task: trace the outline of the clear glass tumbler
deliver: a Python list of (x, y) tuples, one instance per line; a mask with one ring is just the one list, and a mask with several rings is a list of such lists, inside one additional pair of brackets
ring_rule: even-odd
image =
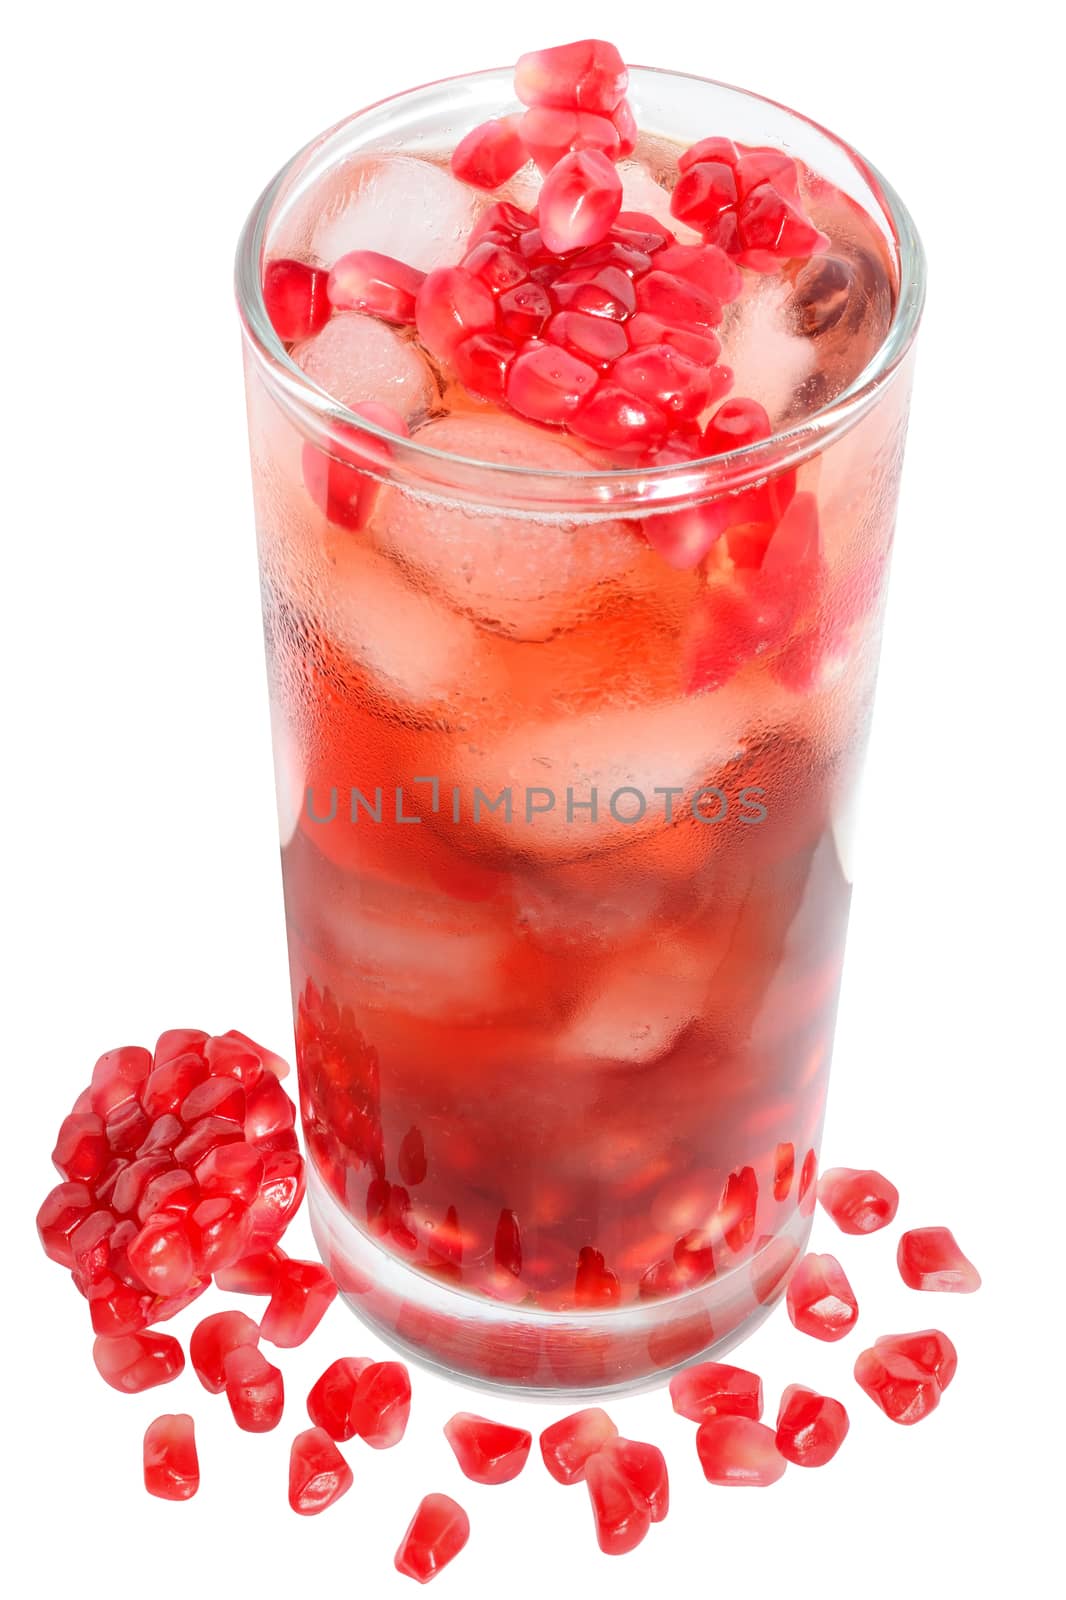
[[(238, 266), (299, 1074), (312, 1221), (323, 1254), (356, 1312), (398, 1346), (440, 1368), (537, 1393), (635, 1388), (745, 1335), (780, 1295), (809, 1231), (850, 892), (846, 828), (869, 719), (923, 279), (921, 249), (901, 202), (863, 160), (826, 130), (766, 100), (693, 77), (636, 68), (630, 91), (641, 128), (684, 145), (710, 132), (789, 150), (826, 181), (813, 210), (842, 246), (790, 282), (790, 328), (814, 353), (803, 373), (804, 414), (764, 442), (696, 463), (575, 473), (476, 459), (388, 435), (315, 385), (276, 336), (263, 309), (263, 263), (307, 248), (308, 220), (356, 163), (380, 152), (439, 153), (512, 99), (508, 73), (483, 73), (418, 89), (359, 113), (297, 155), (264, 192), (243, 231)], [(306, 486), (310, 460), (350, 471), (353, 451), (378, 496), (368, 527), (357, 535), (325, 517)], [(692, 569), (663, 558), (711, 519), (719, 555)]]

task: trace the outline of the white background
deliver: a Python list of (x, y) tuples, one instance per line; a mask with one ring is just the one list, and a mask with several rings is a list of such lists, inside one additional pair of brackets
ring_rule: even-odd
[[(192, 1594), (411, 1594), (390, 1559), (417, 1499), (433, 1488), (457, 1494), (472, 1516), (471, 1544), (437, 1586), (443, 1597), (642, 1594), (936, 1596), (983, 1587), (1044, 1594), (1054, 1528), (1048, 1477), (1061, 1453), (1062, 1106), (1061, 929), (1062, 448), (1050, 430), (1061, 387), (1062, 151), (1042, 108), (1057, 101), (1044, 8), (1021, 2), (991, 24), (980, 6), (762, 0), (753, 8), (566, 3), (215, 4), (24, 7), (6, 52), (3, 313), (7, 536), (4, 551), (6, 927), (13, 962), (3, 1026), (7, 1083), (3, 1445), (16, 1591), (95, 1598), (146, 1588), (161, 1600)], [(188, 1372), (171, 1388), (124, 1399), (94, 1374), (85, 1308), (32, 1236), (55, 1128), (101, 1050), (176, 1026), (239, 1027), (284, 1050), (291, 1037), (237, 328), (229, 280), (237, 228), (266, 179), (308, 136), (379, 95), (587, 33), (609, 33), (629, 58), (742, 83), (815, 115), (878, 163), (912, 206), (931, 261), (891, 602), (824, 1155), (827, 1164), (880, 1165), (904, 1193), (898, 1225), (949, 1224), (985, 1274), (976, 1297), (916, 1296), (894, 1275), (895, 1228), (870, 1240), (843, 1239), (820, 1212), (814, 1247), (837, 1251), (861, 1297), (860, 1329), (839, 1348), (800, 1337), (778, 1311), (739, 1357), (765, 1375), (769, 1407), (793, 1379), (840, 1394), (853, 1414), (852, 1434), (835, 1464), (751, 1494), (709, 1488), (698, 1471), (691, 1425), (673, 1416), (663, 1391), (611, 1407), (624, 1433), (661, 1443), (673, 1474), (673, 1511), (634, 1555), (611, 1563), (597, 1553), (585, 1492), (552, 1484), (536, 1459), (514, 1485), (481, 1490), (462, 1479), (439, 1430), (454, 1409), (480, 1409), (539, 1429), (561, 1409), (481, 1395), (418, 1372), (409, 1437), (389, 1454), (349, 1446), (356, 1488), (321, 1519), (299, 1520), (286, 1507), (286, 1457), (310, 1382), (333, 1357), (381, 1349), (340, 1306), (284, 1364), (290, 1409), (275, 1435), (243, 1436)], [(910, 1431), (892, 1426), (852, 1384), (850, 1363), (875, 1333), (942, 1325), (960, 1348), (959, 1375), (936, 1415)], [(140, 1435), (157, 1412), (188, 1408), (196, 1415), (204, 1483), (187, 1506), (151, 1501), (140, 1486)], [(214, 1290), (175, 1326), (180, 1334), (221, 1301)]]

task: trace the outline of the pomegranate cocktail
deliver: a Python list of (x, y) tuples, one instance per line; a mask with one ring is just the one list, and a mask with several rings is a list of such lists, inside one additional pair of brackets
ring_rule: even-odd
[(872, 699), (921, 283), (920, 252), (905, 211), (870, 168), (828, 132), (768, 101), (691, 77), (625, 67), (613, 45), (585, 41), (523, 56), (516, 67), (414, 90), (357, 115), (295, 157), (252, 212), (238, 263), (300, 1086), (314, 1229), (328, 1263), (355, 1308), (396, 1342), (447, 1368), (533, 1389), (596, 1389), (641, 1382), (740, 1336), (781, 1293), (809, 1228), (850, 890), (848, 823)]

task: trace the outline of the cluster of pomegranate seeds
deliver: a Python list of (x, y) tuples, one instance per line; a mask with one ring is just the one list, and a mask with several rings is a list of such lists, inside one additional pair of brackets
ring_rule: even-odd
[(547, 1470), (557, 1481), (566, 1485), (586, 1481), (599, 1547), (607, 1555), (627, 1554), (643, 1540), (652, 1523), (665, 1518), (669, 1504), (668, 1472), (661, 1450), (652, 1444), (620, 1438), (616, 1425), (601, 1408), (589, 1408), (572, 1414), (545, 1429), (540, 1436), (540, 1450)]
[(435, 1577), (460, 1553), (469, 1539), (470, 1525), (465, 1511), (451, 1498), (442, 1494), (429, 1494), (422, 1499), (395, 1555), (394, 1564), (399, 1572), (424, 1585)]
[[(91, 1082), (61, 1126), (52, 1159), (64, 1180), (48, 1195), (37, 1215), (38, 1232), (47, 1254), (70, 1270), (74, 1283), (88, 1301), (93, 1330), (104, 1339), (124, 1339), (170, 1317), (204, 1292), (213, 1274), (275, 1247), (304, 1193), (304, 1170), (294, 1129), (295, 1109), (277, 1077), (288, 1069), (280, 1058), (237, 1031), (213, 1038), (198, 1030), (181, 1029), (162, 1034), (153, 1053), (136, 1046), (109, 1051), (96, 1062)], [(97, 1364), (120, 1371), (105, 1351)]]
[(522, 1471), (528, 1458), (532, 1441), (531, 1433), (527, 1430), (499, 1423), (471, 1413), (456, 1413), (445, 1426), (444, 1432), (462, 1472), (472, 1481), (486, 1485), (496, 1485), (511, 1481)]
[(289, 1475), (289, 1503), (293, 1510), (302, 1515), (317, 1515), (333, 1504), (350, 1489), (353, 1482), (352, 1470), (324, 1429), (314, 1426), (297, 1435), (291, 1445)]
[(777, 1417), (775, 1440), (777, 1450), (788, 1462), (805, 1467), (818, 1467), (826, 1464), (836, 1455), (849, 1429), (849, 1420), (844, 1406), (837, 1400), (817, 1393), (801, 1385), (791, 1385), (783, 1392)]
[(763, 1412), (763, 1392), (761, 1378), (743, 1369), (723, 1363), (705, 1362), (685, 1369), (670, 1380), (669, 1390), (674, 1412), (700, 1424), (712, 1416), (731, 1415), (742, 1416), (758, 1422)]
[(840, 1167), (826, 1170), (818, 1181), (818, 1200), (842, 1232), (853, 1235), (862, 1235), (877, 1231), (890, 1223), (895, 1218), (899, 1201), (898, 1189), (878, 1171)]
[(143, 1470), (145, 1487), (150, 1494), (159, 1498), (177, 1501), (188, 1500), (198, 1491), (200, 1480), (199, 1462), (196, 1448), (193, 1418), (187, 1414), (167, 1414), (157, 1418), (147, 1427), (143, 1444)]
[(940, 1330), (924, 1330), (913, 1334), (883, 1336), (876, 1340), (873, 1347), (862, 1352), (855, 1362), (854, 1375), (858, 1384), (891, 1420), (903, 1425), (912, 1425), (930, 1414), (938, 1405), (956, 1370), (957, 1356), (951, 1341)]
[(850, 1332), (858, 1317), (858, 1306), (853, 1290), (839, 1262), (832, 1255), (808, 1253), (800, 1262), (789, 1283), (786, 1293), (786, 1304), (790, 1319), (797, 1330), (824, 1341), (836, 1341)]
[(950, 1230), (941, 1226), (907, 1231), (900, 1238), (897, 1254), (897, 1262), (901, 1276), (908, 1287), (919, 1290), (960, 1293), (972, 1293), (980, 1287), (981, 1279), (977, 1270), (960, 1249)]
[(787, 261), (806, 259), (827, 249), (831, 241), (804, 215), (795, 160), (783, 152), (763, 147), (750, 147), (722, 138), (707, 138), (690, 147), (679, 159), (680, 177), (671, 197), (671, 215), (696, 229), (746, 266), (762, 273), (776, 273)]

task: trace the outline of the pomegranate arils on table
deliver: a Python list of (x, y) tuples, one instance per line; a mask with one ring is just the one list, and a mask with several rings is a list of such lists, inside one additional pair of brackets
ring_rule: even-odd
[(213, 1314), (202, 1320), (193, 1331), (189, 1346), (190, 1361), (201, 1383), (207, 1391), (216, 1395), (226, 1387), (225, 1360), (232, 1351), (243, 1346), (257, 1346), (259, 1341), (259, 1326), (249, 1317), (238, 1309)]
[(248, 1343), (238, 1345), (229, 1351), (224, 1358), (225, 1391), (234, 1420), (243, 1431), (260, 1433), (272, 1430), (280, 1421), (284, 1406), (284, 1389), (283, 1376), (279, 1369), (269, 1362), (257, 1346)]
[(110, 1386), (123, 1393), (138, 1393), (175, 1379), (184, 1370), (185, 1358), (178, 1340), (169, 1335), (144, 1332), (113, 1339), (97, 1337), (93, 1348), (93, 1359), (98, 1372)]
[(849, 1420), (844, 1406), (833, 1398), (821, 1395), (800, 1385), (790, 1385), (783, 1393), (777, 1417), (776, 1432), (776, 1448), (785, 1459), (794, 1464), (805, 1467), (818, 1467), (826, 1464), (835, 1456), (848, 1432)]
[(324, 1429), (334, 1440), (343, 1442), (357, 1435), (356, 1401), (359, 1379), (364, 1371), (372, 1364), (368, 1358), (341, 1358), (331, 1364), (316, 1382), (307, 1396), (307, 1410), (312, 1423)]
[(701, 1424), (697, 1433), (697, 1450), (704, 1473), (709, 1482), (723, 1486), (768, 1486), (779, 1480), (786, 1470), (786, 1459), (777, 1451), (774, 1430), (745, 1416), (714, 1416)]
[(527, 158), (527, 149), (520, 132), (521, 118), (516, 115), (487, 121), (476, 127), (459, 142), (451, 156), (451, 169), (457, 178), (478, 188), (491, 191), (509, 180), (524, 165)]
[(405, 1533), (394, 1559), (394, 1565), (399, 1572), (422, 1584), (429, 1582), (457, 1556), (468, 1542), (470, 1529), (469, 1520), (463, 1508), (448, 1496), (441, 1494), (429, 1494), (422, 1499)]
[[(286, 342), (296, 342), (317, 333), (329, 319), (332, 309), (327, 290), (327, 273), (298, 261), (286, 259), (277, 259), (266, 264), (263, 280), (263, 295), (266, 312), (279, 338)], [(176, 1030), (186, 1034), (192, 1030)]]
[(329, 273), (327, 289), (330, 305), (339, 310), (358, 310), (397, 325), (413, 324), (415, 320), (415, 301), (426, 274), (389, 256), (369, 250), (356, 250), (340, 258)]
[(143, 1445), (143, 1472), (145, 1487), (150, 1494), (163, 1499), (181, 1501), (191, 1498), (199, 1488), (200, 1474), (195, 1439), (193, 1418), (188, 1413), (158, 1416), (146, 1429)]
[(317, 1262), (286, 1260), (279, 1269), (272, 1294), (260, 1324), (261, 1336), (278, 1347), (290, 1348), (302, 1344), (316, 1327), (337, 1294), (337, 1285), (326, 1267)]
[(755, 1374), (731, 1365), (711, 1361), (687, 1368), (673, 1376), (670, 1381), (669, 1390), (674, 1411), (699, 1424), (714, 1415), (740, 1415), (757, 1422), (761, 1417), (763, 1408), (762, 1380)]
[(953, 1344), (936, 1329), (915, 1334), (884, 1336), (876, 1340), (873, 1347), (862, 1352), (855, 1362), (854, 1375), (859, 1385), (890, 1419), (902, 1425), (913, 1425), (935, 1410), (944, 1391), (954, 1376), (957, 1360)]
[(411, 1387), (408, 1371), (402, 1363), (394, 1361), (369, 1363), (359, 1375), (352, 1411), (352, 1420), (355, 1431), (371, 1448), (382, 1449), (394, 1447), (403, 1437), (410, 1413)]
[(539, 1441), (542, 1457), (547, 1470), (559, 1482), (567, 1485), (584, 1480), (588, 1460), (611, 1439), (617, 1437), (617, 1427), (603, 1409), (593, 1407), (576, 1412), (542, 1430)]
[(289, 1473), (289, 1502), (292, 1509), (302, 1515), (316, 1515), (328, 1508), (351, 1487), (353, 1480), (352, 1470), (324, 1429), (315, 1426), (298, 1434), (292, 1442)]
[(907, 1286), (916, 1290), (958, 1293), (972, 1293), (980, 1287), (981, 1279), (977, 1270), (962, 1252), (949, 1229), (941, 1226), (906, 1231), (900, 1238), (897, 1254), (897, 1262), (901, 1277)]
[(809, 1253), (801, 1260), (790, 1281), (786, 1293), (786, 1302), (790, 1319), (799, 1331), (824, 1341), (834, 1341), (846, 1336), (858, 1318), (858, 1305), (848, 1280), (838, 1261), (831, 1255)]
[(486, 1485), (496, 1485), (511, 1481), (523, 1470), (530, 1451), (533, 1436), (528, 1430), (498, 1423), (472, 1413), (457, 1413), (444, 1425), (444, 1433), (464, 1475), (475, 1482)]
[(825, 1170), (819, 1179), (817, 1188), (818, 1200), (842, 1232), (853, 1235), (864, 1235), (881, 1229), (895, 1218), (899, 1201), (898, 1191), (890, 1181), (874, 1170), (839, 1167)]

